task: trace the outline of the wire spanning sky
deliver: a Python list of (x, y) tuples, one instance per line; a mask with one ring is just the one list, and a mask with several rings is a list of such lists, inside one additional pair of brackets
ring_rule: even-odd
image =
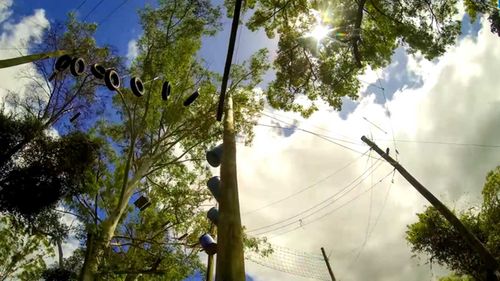
[[(409, 56), (402, 47), (394, 53), (392, 65), (379, 72), (367, 72), (362, 78), (364, 86), (357, 101), (345, 100), (343, 109), (339, 114), (319, 103), (319, 111), (306, 120), (292, 113), (277, 112), (267, 107), (263, 118), (255, 129), (256, 137), (251, 147), (238, 146), (239, 185), (243, 224), (250, 230), (282, 221), (324, 201), (367, 169), (367, 155), (359, 158), (368, 148), (359, 141), (362, 134), (372, 138), (384, 149), (388, 146), (393, 156), (397, 147), (399, 161), (450, 207), (460, 208), (481, 202), (480, 192), (486, 173), (499, 164), (500, 116), (499, 82), (500, 39), (490, 33), (488, 23), (469, 23), (466, 17), (459, 41), (439, 60), (430, 62), (417, 55)], [(329, 214), (314, 223), (307, 224), (307, 218), (299, 216), (276, 226), (294, 223), (269, 234), (272, 244), (313, 254), (323, 247), (332, 251), (330, 258), (336, 277), (341, 280), (433, 280), (447, 272), (436, 266), (424, 266), (424, 260), (414, 259), (404, 238), (406, 226), (416, 220), (415, 214), (422, 211), (426, 203), (397, 173), (393, 179), (390, 168), (384, 163), (338, 201), (310, 219)], [(8, 57), (27, 50), (23, 43), (28, 38), (37, 38), (43, 30), (79, 6), (77, 13), (80, 19), (88, 15), (87, 20), (102, 23), (97, 32), (97, 42), (113, 44), (122, 56), (133, 55), (133, 43), (141, 34), (136, 13), (137, 9), (154, 1), (131, 0), (126, 2), (93, 0), (81, 1), (45, 1), (26, 0), (16, 1), (7, 9), (0, 8), (0, 58)], [(200, 53), (212, 70), (222, 72), (228, 34), (225, 28), (217, 37), (204, 39), (203, 49)], [(252, 34), (242, 27), (236, 59), (240, 61), (260, 47), (274, 48), (275, 44), (261, 33)], [(301, 277), (249, 262), (246, 264), (247, 274), (254, 280), (307, 280)], [(2, 81), (0, 96), (4, 95), (6, 89), (15, 89), (20, 82), (12, 71), (0, 70)], [(287, 271), (320, 271), (320, 263), (306, 270), (288, 262)], [(74, 240), (64, 246), (68, 253), (79, 245)], [(363, 117), (382, 129), (378, 129), (365, 121)], [(285, 261), (285, 257), (275, 257), (274, 261)], [(387, 179), (377, 182), (389, 173)], [(294, 196), (300, 189), (307, 189)], [(225, 26), (230, 22), (223, 19)]]

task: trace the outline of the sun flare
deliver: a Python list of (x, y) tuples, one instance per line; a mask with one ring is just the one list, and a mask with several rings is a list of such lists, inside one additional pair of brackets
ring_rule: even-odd
[(327, 37), (330, 31), (331, 31), (328, 27), (321, 24), (317, 24), (309, 33), (309, 37), (310, 36), (315, 39), (315, 40), (320, 41), (326, 37)]

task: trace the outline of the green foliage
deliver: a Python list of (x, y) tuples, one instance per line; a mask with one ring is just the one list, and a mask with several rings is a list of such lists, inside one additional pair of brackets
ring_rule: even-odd
[[(274, 67), (276, 71), (276, 79), (270, 84), (267, 95), (270, 104), (275, 108), (302, 112), (306, 116), (312, 113), (315, 109), (314, 101), (320, 98), (339, 111), (343, 97), (356, 98), (360, 86), (357, 76), (369, 66), (373, 69), (384, 67), (390, 62), (391, 56), (397, 47), (403, 46), (411, 53), (419, 52), (430, 60), (443, 54), (448, 46), (454, 43), (460, 31), (460, 22), (451, 19), (457, 12), (456, 6), (457, 1), (393, 1), (367, 0), (346, 2), (338, 0), (325, 1), (286, 0), (280, 1), (254, 0), (247, 3), (248, 8), (256, 10), (246, 26), (252, 30), (264, 28), (269, 38), (279, 34), (278, 53), (274, 61)], [(327, 38), (318, 42), (306, 35), (317, 22), (317, 17), (321, 18), (321, 22), (332, 29)], [(308, 105), (296, 102), (297, 98), (305, 96), (314, 103)], [(226, 1), (226, 6), (232, 6), (234, 1)]]
[(472, 277), (465, 275), (456, 275), (455, 274), (448, 276), (439, 278), (439, 281), (473, 281)]
[(495, 0), (464, 0), (464, 6), (466, 11), (470, 17), (472, 23), (474, 21), (477, 19), (478, 14), (484, 14), (488, 15), (488, 19), (490, 22), (490, 26), (491, 32), (500, 36), (500, 11), (496, 8), (499, 3)]
[(80, 180), (80, 176), (95, 159), (95, 153), (96, 145), (90, 141), (86, 136), (80, 133), (75, 133), (64, 136), (59, 139), (53, 139), (45, 135), (40, 129), (40, 123), (35, 120), (16, 120), (0, 113), (0, 129), (2, 133), (0, 137), (0, 144), (7, 152), (13, 149), (27, 137), (32, 139), (30, 145), (17, 155), (16, 161), (11, 161), (4, 165), (0, 173), (0, 211), (16, 214), (31, 219), (35, 217), (44, 210), (55, 205), (62, 197), (77, 193)]
[(41, 275), (44, 281), (74, 281), (78, 280), (78, 275), (81, 269), (83, 262), (83, 251), (80, 249), (78, 249), (73, 252), (73, 255), (69, 257), (63, 260), (62, 268), (59, 264), (55, 264), (48, 268), (43, 271)]
[[(138, 53), (128, 72), (146, 82), (144, 96), (137, 98), (127, 89), (123, 88), (114, 96), (112, 110), (118, 112), (119, 120), (100, 118), (91, 131), (94, 138), (100, 139), (103, 144), (98, 163), (93, 170), (84, 176), (85, 193), (67, 202), (68, 206), (81, 217), (84, 224), (80, 237), (86, 240), (85, 257), (83, 268), (84, 276), (101, 276), (107, 280), (119, 280), (125, 275), (130, 279), (138, 277), (150, 280), (182, 280), (202, 267), (197, 254), (201, 250), (197, 239), (209, 229), (206, 213), (200, 206), (210, 198), (205, 182), (210, 175), (205, 158), (205, 151), (221, 141), (222, 126), (215, 119), (218, 98), (217, 87), (220, 77), (206, 69), (197, 57), (202, 36), (211, 35), (219, 28), (219, 10), (211, 6), (210, 1), (159, 1), (158, 8), (147, 7), (140, 11), (143, 34), (137, 43)], [(241, 65), (234, 65), (232, 76), (233, 81), (229, 92), (235, 101), (235, 116), (238, 134), (251, 142), (253, 125), (263, 105), (262, 97), (255, 97), (254, 89), (262, 80), (261, 76), (268, 68), (266, 51), (262, 50)], [(141, 195), (146, 196), (152, 203), (146, 210), (138, 211), (132, 203)], [(161, 99), (161, 89), (163, 81), (168, 81), (173, 88), (167, 102)], [(183, 101), (197, 89), (200, 95), (189, 107), (182, 106)]]
[(45, 257), (53, 256), (53, 251), (48, 240), (42, 235), (33, 235), (27, 231), (23, 226), (18, 225), (7, 216), (0, 216), (0, 280), (37, 280), (46, 266), (44, 260)]
[[(476, 280), (486, 280), (486, 268), (479, 256), (464, 241), (462, 237), (433, 207), (428, 207), (424, 213), (418, 214), (419, 221), (413, 224), (408, 226), (407, 235), (406, 239), (410, 244), (414, 253), (427, 253), (430, 257), (430, 262), (434, 261), (446, 266), (458, 274), (463, 274), (472, 276)], [(479, 213), (475, 213), (470, 210), (466, 211), (460, 213), (460, 218), (464, 225), (470, 229), (495, 257), (500, 258), (500, 203), (499, 199), (500, 189), (500, 167), (498, 167), (488, 174), (483, 190), (483, 205)]]

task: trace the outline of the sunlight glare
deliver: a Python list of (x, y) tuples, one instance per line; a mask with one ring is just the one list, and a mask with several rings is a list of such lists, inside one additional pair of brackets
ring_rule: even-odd
[(321, 24), (317, 24), (310, 32), (309, 34), (310, 36), (318, 41), (320, 41), (326, 37), (329, 34), (330, 30), (329, 28)]

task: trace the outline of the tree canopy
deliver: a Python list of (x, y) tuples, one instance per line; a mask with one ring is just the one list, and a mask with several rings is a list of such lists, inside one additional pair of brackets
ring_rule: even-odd
[[(407, 235), (406, 239), (410, 243), (413, 252), (427, 254), (431, 262), (436, 262), (447, 267), (460, 275), (464, 274), (470, 276), (476, 280), (488, 280), (487, 275), (486, 268), (479, 256), (464, 241), (457, 231), (432, 207), (428, 207), (423, 213), (418, 214), (418, 222), (408, 226)], [(460, 212), (460, 219), (479, 239), (497, 259), (500, 257), (500, 166), (488, 173), (482, 192), (483, 198), (483, 204), (479, 210), (472, 209)]]
[(97, 145), (89, 140), (84, 134), (76, 132), (62, 137), (58, 139), (54, 139), (40, 130), (41, 124), (38, 120), (16, 120), (0, 113), (0, 146), (5, 148), (4, 153), (8, 151), (24, 139), (29, 138), (33, 141), (14, 159), (5, 164), (0, 171), (0, 211), (21, 216), (28, 219), (33, 219), (41, 212), (52, 207), (62, 198), (66, 196), (71, 196), (81, 191), (80, 186), (81, 175), (91, 166), (96, 158)]
[[(369, 67), (375, 69), (383, 67), (390, 63), (392, 54), (400, 46), (405, 47), (410, 54), (418, 52), (428, 59), (433, 59), (443, 54), (448, 46), (454, 43), (460, 32), (460, 22), (452, 19), (457, 13), (457, 1), (429, 1), (425, 0), (409, 1), (390, 1), (372, 0), (350, 1), (315, 1), (293, 0), (272, 1), (264, 0), (247, 1), (248, 8), (256, 10), (246, 25), (253, 31), (263, 27), (269, 37), (279, 36), (278, 43), (278, 52), (274, 60), (274, 66), (276, 77), (269, 86), (267, 96), (270, 104), (277, 109), (301, 111), (306, 116), (315, 110), (314, 100), (321, 99), (337, 110), (341, 108), (343, 97), (356, 98), (361, 84), (357, 77)], [(325, 25), (328, 29), (327, 37), (319, 41), (307, 34), (318, 24)], [(313, 104), (307, 105), (296, 100), (302, 96), (307, 97)], [(234, 1), (226, 1), (227, 6), (231, 6)]]

